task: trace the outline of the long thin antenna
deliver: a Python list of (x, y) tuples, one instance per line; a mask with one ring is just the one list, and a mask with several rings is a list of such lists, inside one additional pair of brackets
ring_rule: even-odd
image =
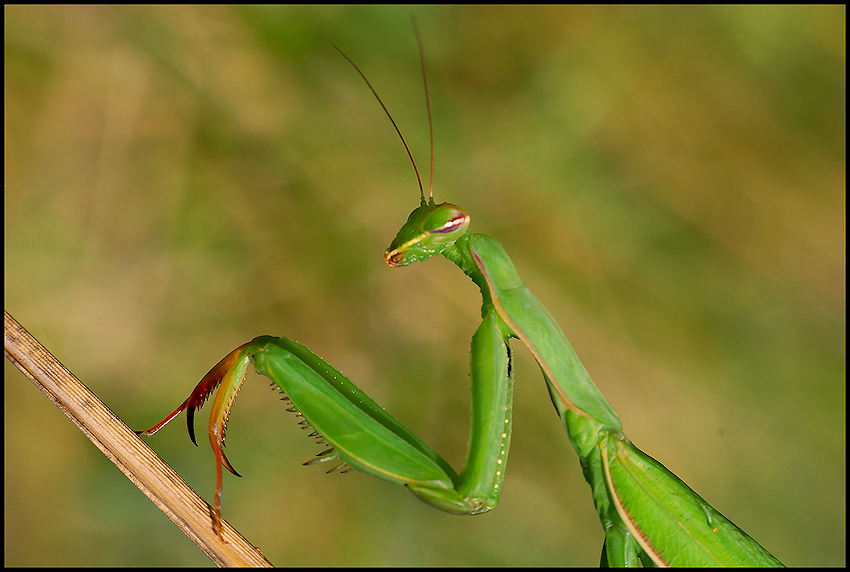
[[(420, 194), (424, 205), (424, 191), (419, 173), (411, 152), (398, 127), (387, 108), (367, 78), (357, 65), (337, 46), (333, 44), (339, 53), (352, 65), (362, 78), (370, 89), (390, 120), (401, 140), (407, 152), (414, 170), (420, 189)], [(430, 107), (429, 109), (429, 118), (430, 116)]]
[(430, 169), (429, 198), (432, 203), (433, 201), (434, 162), (434, 134), (430, 98), (429, 87), (426, 70), (424, 52), (420, 36), (416, 22), (415, 16), (412, 16), (412, 21), (414, 33), (419, 53), (425, 92), (426, 104), (428, 115), (430, 142)]

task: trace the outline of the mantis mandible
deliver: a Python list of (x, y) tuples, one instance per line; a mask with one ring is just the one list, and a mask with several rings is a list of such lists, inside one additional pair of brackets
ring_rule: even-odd
[(277, 385), (302, 426), (313, 428), (310, 436), (327, 448), (306, 464), (337, 462), (328, 472), (356, 469), (404, 486), (425, 503), (453, 514), (473, 515), (491, 511), (498, 503), (510, 445), (513, 384), (510, 339), (521, 339), (538, 362), (553, 404), (578, 455), (604, 530), (601, 564), (616, 566), (651, 565), (731, 565), (782, 566), (776, 558), (710, 505), (656, 460), (642, 452), (626, 437), (617, 414), (592, 381), (561, 329), (539, 300), (529, 290), (501, 245), (493, 237), (469, 231), (470, 217), (461, 207), (448, 203), (435, 204), (433, 197), (433, 126), (422, 44), (414, 26), (425, 88), (431, 145), (431, 178), (428, 200), (412, 155), (396, 123), (363, 72), (340, 50), (371, 89), (404, 144), (420, 186), (420, 205), (410, 215), (383, 256), (390, 267), (405, 266), (440, 254), (458, 266), (482, 291), (482, 321), (471, 341), (471, 431), (464, 469), (458, 474), (446, 461), (329, 364), (303, 346), (287, 338), (261, 336), (233, 350), (204, 376), (188, 398), (158, 425), (138, 433), (151, 436), (186, 409), (190, 438), (195, 442), (194, 413), (218, 387), (211, 409), (208, 432), (216, 463), (216, 490), (211, 523), (221, 539), (220, 509), (223, 468), (238, 476), (223, 451), (226, 422), (250, 365)]

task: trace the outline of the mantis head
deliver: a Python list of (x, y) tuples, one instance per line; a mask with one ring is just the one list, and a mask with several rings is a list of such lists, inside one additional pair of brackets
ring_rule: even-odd
[(430, 137), (431, 159), (429, 199), (426, 203), (421, 177), (413, 156), (403, 136), (391, 114), (365, 75), (355, 63), (336, 46), (341, 55), (350, 63), (365, 82), (379, 103), (395, 129), (408, 155), (420, 188), (421, 204), (410, 215), (385, 253), (385, 260), (390, 267), (403, 266), (426, 259), (441, 253), (467, 232), (470, 220), (469, 215), (462, 209), (450, 203), (434, 204), (433, 196), (434, 156), (434, 136), (429, 93), (423, 49), (414, 18), (413, 24), (422, 70)]
[(423, 198), (420, 206), (412, 212), (383, 256), (390, 267), (403, 266), (427, 259), (440, 253), (467, 232), (470, 221), (469, 215), (458, 206), (448, 203), (434, 204), (433, 199), (427, 203)]

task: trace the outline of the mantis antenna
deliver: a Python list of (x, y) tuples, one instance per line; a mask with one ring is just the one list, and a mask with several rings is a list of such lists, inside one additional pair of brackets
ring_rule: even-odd
[[(433, 204), (434, 157), (434, 142), (433, 125), (429, 91), (423, 49), (415, 18), (413, 18), (413, 27), (419, 53), (423, 77), (428, 118), (430, 142), (430, 166), (429, 199)], [(355, 63), (337, 46), (333, 44), (337, 50), (355, 69), (365, 82), (379, 103), (395, 129), (404, 146), (414, 170), (416, 178), (420, 188), (420, 195), (424, 204), (424, 190), (419, 172), (411, 152), (399, 128), (385, 105), (365, 75)]]
[(433, 201), (434, 162), (434, 137), (432, 115), (430, 100), (430, 95), (425, 63), (424, 52), (420, 36), (416, 22), (415, 17), (412, 17), (412, 21), (415, 38), (417, 43), (422, 71), (428, 117), (430, 144), (430, 167), (429, 198), (432, 203)]

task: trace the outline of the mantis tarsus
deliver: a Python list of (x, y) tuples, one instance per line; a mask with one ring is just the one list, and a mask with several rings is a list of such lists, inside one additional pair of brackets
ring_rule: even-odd
[(431, 137), (431, 184), (427, 201), (414, 159), (391, 115), (361, 70), (344, 54), (375, 95), (402, 140), (419, 182), (421, 201), (383, 255), (389, 267), (404, 266), (441, 254), (459, 267), (481, 289), (483, 320), (473, 336), (471, 347), (472, 420), (467, 460), (460, 473), (329, 364), (293, 340), (262, 335), (230, 352), (200, 382), (189, 397), (163, 421), (140, 434), (152, 435), (186, 409), (189, 434), (194, 443), (193, 414), (218, 387), (212, 406), (208, 434), (216, 458), (217, 478), (212, 525), (219, 534), (223, 466), (236, 475), (223, 450), (225, 428), (230, 411), (250, 365), (277, 384), (302, 425), (312, 427), (311, 436), (328, 447), (309, 463), (337, 462), (330, 471), (354, 468), (405, 486), (424, 502), (453, 514), (475, 515), (494, 509), (498, 502), (510, 444), (513, 383), (509, 339), (519, 338), (537, 359), (553, 403), (578, 454), (605, 532), (601, 563), (612, 565), (782, 565), (779, 561), (657, 461), (636, 448), (625, 435), (616, 412), (597, 389), (558, 325), (521, 279), (512, 261), (494, 238), (469, 231), (470, 216), (458, 206), (447, 203), (435, 204), (433, 197), (433, 130), (423, 51), (416, 32), (423, 74)]

